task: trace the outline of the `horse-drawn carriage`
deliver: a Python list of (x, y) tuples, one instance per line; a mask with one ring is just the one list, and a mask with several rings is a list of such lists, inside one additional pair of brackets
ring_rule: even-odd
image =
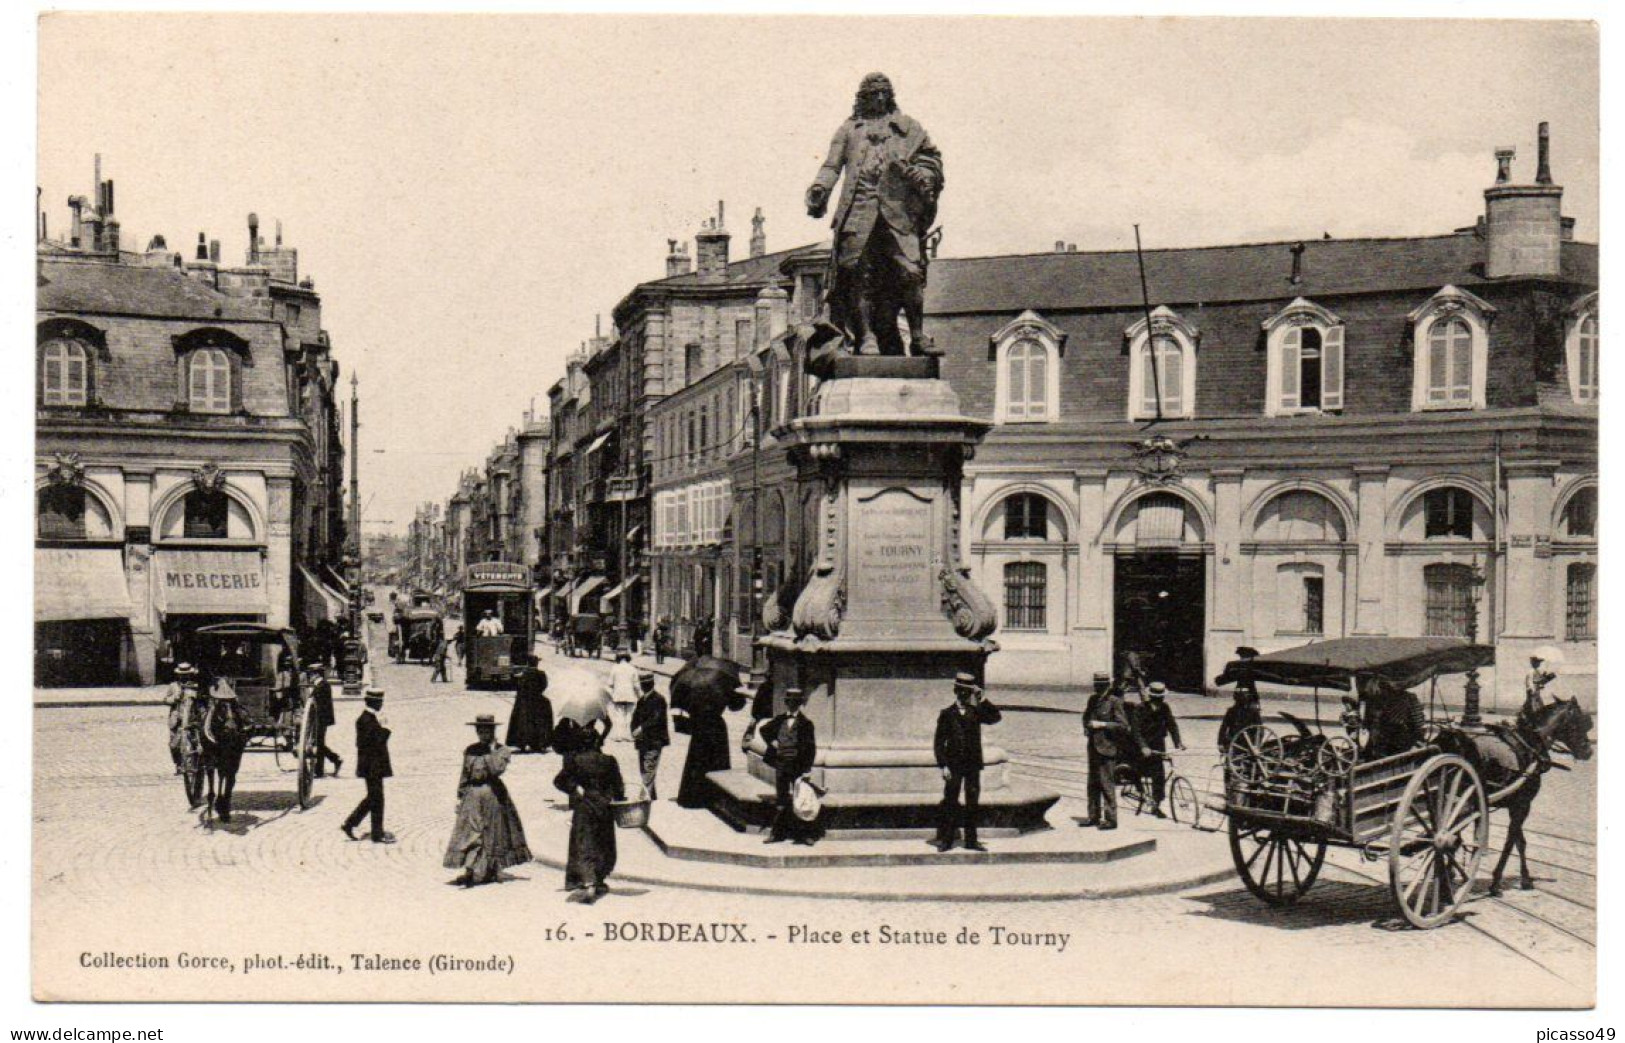
[[(1415, 928), (1430, 928), (1448, 921), (1470, 895), (1489, 841), (1490, 810), (1508, 806), (1513, 826), (1492, 886), (1496, 886), (1513, 845), (1521, 842), (1521, 825), (1554, 745), (1561, 744), (1580, 759), (1590, 758), (1590, 718), (1573, 702), (1558, 702), (1513, 725), (1470, 726), (1440, 718), (1427, 723), (1414, 746), (1394, 751), (1319, 730), (1287, 715), (1296, 733), (1284, 737), (1264, 724), (1243, 728), (1225, 751), (1225, 807), (1233, 862), (1246, 888), (1269, 905), (1290, 905), (1308, 891), (1319, 874), (1329, 845), (1357, 849), (1367, 861), (1387, 860), (1391, 896), (1399, 913)], [(1414, 700), (1408, 690), (1443, 675), (1470, 672), (1494, 663), (1494, 649), (1453, 638), (1360, 638), (1329, 641), (1230, 663), (1218, 683), (1268, 683), (1356, 692), (1358, 699)], [(1357, 725), (1358, 715), (1345, 715), (1346, 725)]]
[(599, 654), (602, 647), (603, 635), (603, 621), (600, 615), (589, 613), (578, 613), (570, 618), (568, 625), (566, 651), (571, 656), (584, 655), (596, 658)]
[(389, 653), (397, 663), (413, 662), (424, 663), (431, 661), (436, 647), (444, 632), (444, 621), (438, 609), (427, 605), (408, 608), (397, 608), (389, 640)]
[[(297, 797), (301, 810), (310, 806), (313, 780), (320, 756), (318, 707), (300, 676), (297, 638), (291, 630), (250, 623), (226, 623), (199, 628), (195, 638), (199, 684), (196, 699), (184, 699), (179, 709), (179, 769), (190, 807), (202, 804), (206, 790), (219, 784), (229, 798), (241, 752), (258, 750), (271, 752), (280, 768), (284, 756), (290, 757), (297, 774)], [(215, 701), (235, 701), (241, 733), (227, 736), (214, 733), (209, 704)]]

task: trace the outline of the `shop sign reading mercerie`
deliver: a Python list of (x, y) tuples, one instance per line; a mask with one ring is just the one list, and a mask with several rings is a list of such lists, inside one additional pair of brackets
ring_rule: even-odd
[(168, 567), (163, 572), (163, 582), (167, 590), (184, 590), (245, 591), (258, 590), (262, 584), (262, 576), (259, 570), (251, 567), (235, 568), (214, 567), (206, 570), (188, 568)]

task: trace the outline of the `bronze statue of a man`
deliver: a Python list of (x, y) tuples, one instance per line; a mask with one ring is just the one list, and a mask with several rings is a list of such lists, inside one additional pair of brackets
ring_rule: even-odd
[(911, 350), (918, 355), (924, 348), (923, 317), (927, 259), (925, 239), (936, 217), (937, 200), (944, 183), (941, 156), (920, 124), (897, 109), (892, 85), (882, 73), (864, 77), (857, 94), (853, 113), (835, 133), (828, 154), (805, 198), (810, 217), (824, 215), (831, 191), (844, 170), (845, 180), (834, 222), (834, 239), (820, 320), (821, 342), (843, 334), (859, 354), (904, 355), (906, 350), (896, 322), (899, 309), (905, 315)]

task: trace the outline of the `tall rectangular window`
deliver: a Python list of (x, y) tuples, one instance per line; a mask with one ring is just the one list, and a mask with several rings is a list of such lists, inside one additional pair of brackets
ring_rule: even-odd
[(1470, 620), (1474, 609), (1474, 587), (1472, 569), (1467, 565), (1448, 563), (1427, 565), (1424, 569), (1424, 579), (1426, 591), (1426, 636), (1468, 637)]
[(1588, 641), (1596, 639), (1595, 616), (1596, 597), (1595, 592), (1596, 565), (1589, 563), (1576, 563), (1568, 566), (1566, 573), (1566, 641)]
[(1324, 605), (1325, 595), (1323, 576), (1305, 575), (1303, 579), (1304, 619), (1304, 632), (1314, 634), (1324, 634)]
[(1004, 566), (1005, 592), (1005, 629), (1010, 630), (1041, 631), (1047, 629), (1047, 566), (1042, 562), (1011, 562)]

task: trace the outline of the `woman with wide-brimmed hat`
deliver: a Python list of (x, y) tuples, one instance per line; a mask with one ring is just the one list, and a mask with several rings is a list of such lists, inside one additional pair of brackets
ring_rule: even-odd
[(531, 859), (519, 815), (500, 776), (507, 769), (512, 751), (496, 741), (497, 723), (493, 715), (479, 715), (471, 723), (479, 739), (465, 749), (458, 791), (458, 807), (453, 832), (443, 860), (444, 868), (464, 870), (456, 882), (465, 886), (500, 881), (502, 869), (525, 863)]

